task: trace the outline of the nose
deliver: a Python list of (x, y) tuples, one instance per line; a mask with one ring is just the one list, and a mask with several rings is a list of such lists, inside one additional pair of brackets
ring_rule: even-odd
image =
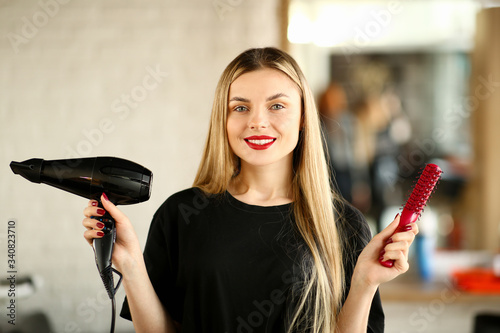
[(260, 129), (267, 128), (269, 125), (269, 120), (267, 116), (266, 110), (257, 110), (252, 112), (249, 119), (248, 126), (249, 128), (254, 130), (256, 129)]

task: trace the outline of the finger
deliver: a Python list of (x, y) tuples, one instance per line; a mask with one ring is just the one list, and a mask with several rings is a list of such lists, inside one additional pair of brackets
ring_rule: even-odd
[(385, 241), (386, 240), (395, 232), (399, 224), (400, 218), (400, 214), (397, 214), (394, 220), (384, 229), (378, 234), (373, 238), (377, 237), (380, 238)]
[(404, 257), (408, 260), (409, 253), (409, 249), (411, 244), (411, 240), (400, 240), (402, 241), (394, 242), (388, 244), (384, 247), (382, 251), (384, 255), (384, 259), (393, 259), (392, 257), (400, 253), (403, 253)]
[(415, 236), (419, 233), (419, 227), (417, 223), (413, 223), (411, 224), (412, 226), (412, 230)]
[(409, 231), (399, 232), (394, 234), (391, 238), (391, 243), (404, 242), (410, 244), (414, 241), (415, 237), (415, 233), (411, 230), (407, 230)]
[(410, 266), (409, 265), (408, 261), (406, 258), (402, 257), (401, 259), (396, 259), (395, 258), (393, 267), (395, 267), (399, 272), (404, 273), (408, 271)]
[(91, 246), (93, 243), (93, 239), (97, 238), (101, 238), (105, 235), (104, 234), (102, 231), (98, 230), (86, 230), (84, 233), (84, 237)]
[(416, 223), (412, 223), (405, 226), (404, 227), (402, 231), (399, 231), (393, 234), (385, 243), (384, 250), (388, 244), (402, 242), (406, 243), (405, 245), (409, 247), (413, 242), (417, 233), (418, 233), (418, 227)]
[(386, 252), (395, 251), (399, 251), (403, 252), (406, 258), (408, 258), (409, 249), (413, 242), (416, 236), (411, 230), (406, 232), (400, 232), (395, 234), (391, 237), (389, 242), (385, 245), (383, 250)]
[(402, 227), (400, 232), (412, 231), (415, 235), (418, 234), (419, 228), (417, 223), (415, 222), (411, 223), (410, 223)]
[(107, 212), (102, 208), (94, 206), (86, 206), (83, 212), (86, 217), (102, 216)]
[(82, 221), (82, 225), (86, 228), (90, 230), (93, 229), (97, 230), (101, 230), (105, 227), (104, 223), (92, 218), (86, 218)]
[(88, 206), (92, 206), (97, 207), (98, 205), (98, 201), (94, 200), (90, 200), (88, 203)]
[(394, 262), (393, 267), (395, 267), (398, 271), (402, 272), (406, 272), (409, 268), (408, 257), (408, 252), (403, 250), (398, 250), (394, 251), (386, 251), (383, 257), (388, 259), (386, 260), (391, 260)]
[(108, 198), (104, 192), (101, 197), (101, 202), (104, 208), (115, 220), (116, 221), (122, 221), (127, 218), (126, 217)]
[(400, 253), (407, 254), (409, 248), (408, 243), (404, 242), (399, 242), (395, 243), (387, 244), (383, 250), (385, 256), (386, 255), (388, 260), (389, 259), (395, 259), (391, 256), (396, 256)]
[(395, 244), (391, 244), (381, 251), (381, 257), (382, 261), (386, 261), (393, 260), (391, 261), (400, 260), (408, 261), (409, 251), (409, 247), (404, 245), (403, 243), (393, 243)]

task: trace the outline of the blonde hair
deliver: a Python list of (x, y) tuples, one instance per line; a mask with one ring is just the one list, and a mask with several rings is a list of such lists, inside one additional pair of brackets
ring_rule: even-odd
[(334, 216), (334, 200), (339, 200), (332, 191), (318, 114), (312, 93), (301, 70), (293, 58), (286, 53), (275, 48), (259, 48), (245, 51), (237, 57), (226, 67), (217, 85), (208, 136), (200, 165), (193, 185), (208, 193), (222, 193), (226, 191), (230, 181), (237, 173), (239, 168), (239, 159), (233, 152), (229, 144), (226, 131), (229, 88), (232, 82), (245, 73), (264, 68), (276, 69), (287, 75), (299, 87), (302, 97), (302, 116), (303, 126), (297, 146), (294, 151), (292, 188), (293, 194), (293, 205), (296, 227), (306, 244), (311, 255), (312, 265), (303, 265), (306, 279), (301, 292), (300, 301), (291, 321), (290, 332), (298, 328), (316, 333), (334, 332), (341, 305), (344, 289), (342, 257), (342, 248)]

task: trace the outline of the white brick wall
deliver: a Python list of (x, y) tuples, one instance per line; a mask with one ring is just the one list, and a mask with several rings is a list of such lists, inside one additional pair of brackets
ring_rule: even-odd
[[(136, 226), (140, 239), (144, 243), (152, 214), (167, 196), (190, 185), (196, 171), (205, 138), (215, 85), (222, 70), (233, 57), (245, 49), (254, 46), (278, 45), (278, 0), (217, 0), (221, 7), (215, 7), (213, 0), (118, 1), (48, 0), (34, 1), (3, 1), (0, 8), (0, 148), (0, 278), (6, 275), (5, 236), (9, 217), (17, 220), (18, 275), (38, 275), (44, 284), (33, 296), (17, 300), (19, 322), (32, 311), (42, 310), (49, 315), (55, 332), (102, 332), (108, 330), (110, 322), (110, 305), (96, 270), (91, 249), (83, 239), (82, 213), (86, 200), (43, 185), (33, 184), (13, 174), (8, 166), (11, 160), (20, 161), (34, 157), (53, 159), (80, 156), (112, 155), (130, 159), (146, 166), (154, 172), (153, 196), (147, 203), (123, 208)], [(147, 79), (145, 88), (144, 81), (153, 69), (166, 74), (157, 81)], [(131, 325), (120, 319), (117, 323), (117, 332), (132, 331)], [(7, 322), (2, 305), (0, 328)], [(117, 309), (121, 308), (123, 293), (121, 289)], [(131, 96), (127, 107), (124, 95)]]

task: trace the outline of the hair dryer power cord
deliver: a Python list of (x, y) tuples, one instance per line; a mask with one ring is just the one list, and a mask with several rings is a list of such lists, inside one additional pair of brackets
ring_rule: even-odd
[(111, 299), (112, 307), (112, 317), (111, 324), (110, 333), (114, 333), (115, 328), (116, 310), (116, 303), (114, 295)]
[[(110, 333), (114, 333), (115, 328), (116, 314), (116, 304), (115, 295), (117, 291), (120, 286), (122, 279), (122, 274), (118, 271), (112, 267), (108, 267), (101, 273), (101, 277), (103, 281), (105, 287), (108, 293), (109, 298), (111, 299), (112, 309), (112, 317), (111, 324)], [(114, 286), (113, 279), (113, 272), (120, 276), (119, 280), (116, 286)]]
[[(112, 317), (111, 324), (110, 333), (114, 333), (115, 328), (116, 314), (116, 304), (115, 295), (117, 291), (121, 284), (122, 278), (122, 274), (117, 270), (111, 266), (107, 266), (100, 274), (100, 275), (106, 290), (111, 301), (112, 309)], [(115, 273), (120, 277), (115, 287), (114, 282), (113, 273)]]

